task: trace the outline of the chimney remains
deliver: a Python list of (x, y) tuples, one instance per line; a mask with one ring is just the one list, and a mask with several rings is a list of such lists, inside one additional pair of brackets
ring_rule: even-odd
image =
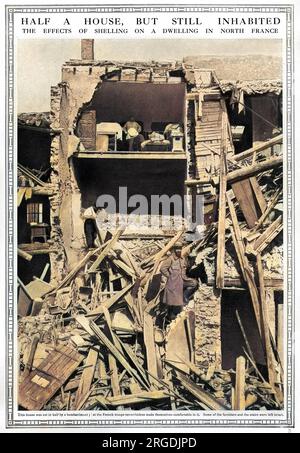
[(94, 39), (82, 39), (81, 42), (81, 59), (84, 60), (94, 60)]

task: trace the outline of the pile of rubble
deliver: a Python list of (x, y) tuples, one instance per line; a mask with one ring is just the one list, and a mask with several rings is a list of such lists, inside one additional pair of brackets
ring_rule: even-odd
[[(265, 295), (265, 280), (274, 267), (282, 266), (282, 179), (282, 169), (276, 155), (266, 156), (267, 146), (260, 146), (255, 150), (228, 160), (221, 154), (220, 169), (213, 180), (218, 189), (218, 220), (204, 228), (201, 238), (185, 246), (181, 253), (192, 261), (191, 272), (199, 279), (199, 288), (175, 320), (169, 321), (162, 299), (164, 284), (161, 278), (160, 266), (175, 244), (184, 234), (183, 229), (170, 239), (144, 241), (142, 246), (139, 240), (126, 241), (122, 236), (123, 230), (119, 229), (97, 249), (89, 250), (81, 261), (61, 281), (56, 287), (37, 278), (27, 286), (21, 285), (22, 294), (19, 298), (19, 335), (20, 374), (19, 401), (20, 408), (30, 410), (110, 410), (114, 409), (151, 410), (204, 410), (281, 409), (283, 402), (283, 367), (269, 323)], [(237, 358), (235, 369), (222, 370), (217, 362), (200, 362), (195, 359), (195, 325), (208, 298), (205, 292), (209, 285), (216, 291), (222, 291), (227, 280), (239, 282), (250, 297), (261, 342), (266, 358), (266, 372), (262, 372), (256, 362), (242, 322), (237, 312), (237, 318), (244, 340), (244, 355)], [(257, 160), (253, 161), (254, 152)], [(211, 322), (214, 316), (212, 309)]]

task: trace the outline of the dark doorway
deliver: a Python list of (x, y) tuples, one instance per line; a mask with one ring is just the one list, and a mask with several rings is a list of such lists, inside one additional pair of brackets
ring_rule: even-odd
[(221, 333), (222, 355), (222, 365), (223, 369), (235, 369), (236, 360), (239, 355), (245, 356), (243, 348), (248, 352), (236, 315), (237, 310), (256, 363), (263, 366), (266, 364), (259, 333), (249, 294), (245, 291), (241, 290), (224, 290), (221, 302)]

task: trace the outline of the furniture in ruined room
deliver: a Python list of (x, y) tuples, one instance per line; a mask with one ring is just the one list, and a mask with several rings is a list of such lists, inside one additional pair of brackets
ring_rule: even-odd
[(172, 146), (172, 152), (182, 152), (184, 151), (183, 146), (183, 133), (180, 131), (179, 131), (173, 130), (170, 135)]
[(36, 239), (43, 239), (45, 243), (46, 241), (47, 243), (47, 229), (49, 226), (48, 224), (44, 223), (38, 224), (32, 223), (30, 224), (31, 234), (31, 243), (35, 242)]
[(106, 152), (110, 150), (117, 151), (117, 140), (122, 140), (122, 126), (118, 123), (103, 122), (98, 124), (97, 123), (96, 134), (96, 151)]
[(153, 141), (155, 142), (148, 143), (144, 146), (142, 150), (144, 151), (155, 152), (161, 152), (170, 151), (170, 143), (165, 143), (159, 142)]

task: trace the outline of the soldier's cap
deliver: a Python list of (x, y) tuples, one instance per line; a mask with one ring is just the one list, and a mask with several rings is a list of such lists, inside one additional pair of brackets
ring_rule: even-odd
[(181, 249), (183, 247), (183, 243), (178, 241), (179, 242), (177, 242), (173, 245), (173, 249)]

